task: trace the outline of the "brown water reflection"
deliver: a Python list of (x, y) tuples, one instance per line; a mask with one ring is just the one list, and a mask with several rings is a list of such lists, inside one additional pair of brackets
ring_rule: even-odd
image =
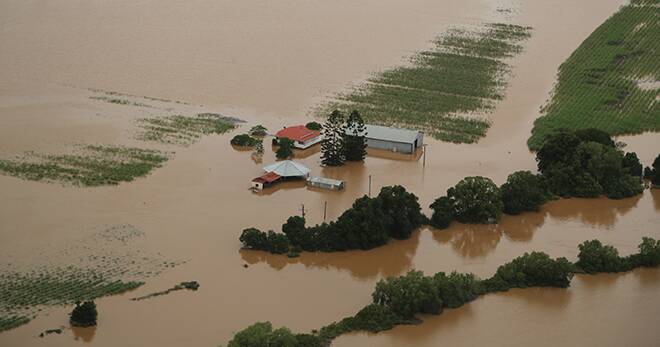
[(73, 327), (72, 325), (71, 329), (74, 336), (74, 340), (79, 341), (77, 340), (82, 340), (83, 342), (88, 343), (92, 342), (96, 333), (97, 327)]

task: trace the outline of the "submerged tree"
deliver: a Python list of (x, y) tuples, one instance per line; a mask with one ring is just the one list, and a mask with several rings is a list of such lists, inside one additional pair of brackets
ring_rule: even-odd
[(323, 139), (321, 143), (321, 147), (322, 155), (321, 153), (322, 164), (328, 166), (339, 166), (343, 165), (345, 160), (344, 151), (344, 135), (345, 131), (344, 126), (344, 115), (339, 111), (335, 110), (330, 115), (323, 126)]
[(346, 123), (346, 130), (344, 136), (344, 141), (345, 157), (347, 161), (363, 161), (366, 156), (366, 146), (367, 148), (366, 137), (367, 134), (364, 122), (358, 111), (354, 110), (349, 116)]
[(294, 155), (292, 150), (293, 146), (293, 141), (287, 138), (281, 138), (277, 141), (279, 146), (276, 152), (276, 157), (279, 159), (287, 159)]
[(98, 315), (95, 303), (92, 301), (85, 301), (84, 303), (76, 302), (76, 306), (70, 314), (70, 322), (72, 326), (81, 327), (86, 327), (95, 326), (97, 323), (97, 317)]

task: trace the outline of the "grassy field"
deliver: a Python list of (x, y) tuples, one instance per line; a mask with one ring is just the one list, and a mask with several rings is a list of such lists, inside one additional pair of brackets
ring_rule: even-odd
[(14, 159), (0, 159), (0, 172), (25, 179), (38, 181), (42, 180), (71, 183), (76, 185), (85, 186), (115, 185), (124, 182), (131, 181), (135, 178), (145, 176), (168, 159), (166, 154), (158, 151), (134, 148), (107, 146), (84, 146), (78, 154), (49, 155), (32, 153), (27, 153), (22, 157)]
[(203, 135), (214, 134), (221, 134), (233, 129), (239, 120), (212, 113), (202, 113), (195, 116), (188, 116), (176, 115), (159, 118), (146, 118), (140, 119), (139, 125), (143, 132), (139, 136), (140, 140), (153, 141), (170, 144), (183, 145), (189, 145), (193, 143)]
[(474, 30), (453, 29), (433, 41), (434, 47), (430, 50), (419, 52), (412, 57), (408, 66), (391, 69), (375, 75), (364, 84), (346, 93), (338, 95), (330, 102), (319, 108), (318, 114), (325, 115), (335, 108), (346, 112), (358, 109), (368, 123), (399, 126), (421, 130), (440, 140), (462, 143), (473, 143), (485, 135), (490, 123), (485, 117), (476, 114), (491, 111), (496, 102), (504, 97), (506, 78), (509, 67), (503, 60), (522, 51), (521, 42), (530, 36), (530, 28), (505, 24), (490, 24)]
[(596, 127), (613, 135), (622, 134), (631, 134), (660, 130), (660, 0), (632, 0), (631, 4), (623, 7), (593, 32), (561, 66), (558, 75), (558, 80), (551, 99), (544, 109), (544, 115), (536, 120), (528, 145), (532, 149), (538, 149), (547, 135), (559, 128), (581, 129)]

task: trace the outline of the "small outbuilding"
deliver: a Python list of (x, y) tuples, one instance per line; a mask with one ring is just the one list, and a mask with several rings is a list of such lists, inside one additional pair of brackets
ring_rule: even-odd
[(273, 172), (268, 172), (263, 175), (252, 180), (252, 188), (258, 190), (262, 190), (269, 187), (273, 185), (282, 179), (282, 177), (277, 174)]
[(344, 181), (327, 178), (311, 176), (307, 178), (307, 185), (313, 187), (317, 188), (321, 188), (331, 190), (339, 190), (343, 189), (345, 185)]
[(275, 137), (278, 139), (283, 138), (288, 138), (294, 142), (294, 147), (301, 149), (306, 149), (322, 141), (322, 136), (320, 131), (308, 129), (305, 125), (298, 125), (294, 126), (286, 127), (276, 133)]
[(395, 128), (383, 126), (366, 124), (365, 127), (366, 132), (365, 136), (367, 141), (367, 147), (408, 154), (414, 153), (417, 149), (423, 146), (423, 133), (419, 131), (407, 129)]

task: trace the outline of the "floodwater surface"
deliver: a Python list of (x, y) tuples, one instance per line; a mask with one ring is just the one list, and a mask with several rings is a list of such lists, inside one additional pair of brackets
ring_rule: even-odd
[[(396, 276), (414, 268), (429, 273), (455, 270), (489, 277), (499, 265), (527, 251), (538, 250), (575, 260), (581, 241), (597, 238), (618, 248), (623, 255), (633, 253), (644, 235), (660, 238), (660, 191), (646, 190), (642, 196), (622, 200), (572, 199), (551, 202), (535, 213), (504, 217), (500, 225), (474, 226), (455, 224), (442, 232), (423, 227), (408, 240), (394, 241), (379, 249), (328, 254), (307, 254), (295, 259), (258, 252), (240, 251), (239, 234), (246, 227), (279, 230), (286, 217), (306, 211), (308, 223), (321, 223), (327, 201), (326, 219), (335, 219), (361, 195), (375, 193), (384, 185), (401, 184), (418, 196), (426, 214), (430, 203), (466, 175), (487, 175), (500, 185), (513, 170), (535, 170), (536, 164), (525, 144), (533, 122), (554, 84), (557, 68), (592, 31), (624, 2), (620, 0), (554, 1), (419, 0), (315, 1), (148, 1), (132, 2), (2, 1), (0, 13), (0, 155), (13, 155), (32, 150), (64, 150), (69, 143), (141, 144), (132, 137), (134, 116), (160, 112), (91, 101), (87, 87), (189, 102), (173, 110), (218, 112), (247, 120), (250, 124), (224, 135), (206, 137), (188, 147), (148, 146), (176, 151), (172, 159), (148, 177), (115, 187), (77, 188), (0, 176), (0, 261), (13, 258), (41, 261), (39, 250), (64, 246), (102, 228), (129, 223), (146, 234), (145, 249), (187, 262), (150, 279), (134, 292), (98, 300), (99, 327), (37, 338), (41, 331), (67, 325), (69, 307), (50, 309), (29, 324), (0, 334), (0, 346), (69, 346), (84, 343), (95, 346), (214, 346), (226, 343), (235, 332), (259, 320), (307, 332), (350, 315), (369, 303), (374, 283), (386, 276)], [(486, 138), (474, 145), (443, 144), (428, 138), (426, 159), (372, 151), (364, 163), (352, 163), (340, 168), (320, 168), (318, 150), (305, 151), (296, 158), (311, 168), (313, 174), (347, 180), (346, 190), (339, 192), (311, 190), (293, 181), (256, 195), (248, 190), (250, 179), (261, 174), (261, 166), (275, 161), (268, 139), (262, 161), (253, 161), (250, 153), (229, 147), (230, 137), (259, 122), (272, 129), (309, 120), (305, 113), (320, 101), (368, 77), (370, 73), (402, 63), (402, 57), (428, 46), (429, 40), (452, 25), (474, 25), (491, 20), (533, 26), (533, 36), (525, 44), (525, 51), (513, 61), (508, 95), (489, 116), (494, 122)], [(570, 289), (530, 289), (490, 295), (436, 317), (424, 317), (423, 325), (400, 327), (377, 335), (355, 334), (337, 339), (336, 346), (525, 345), (554, 345), (649, 346), (660, 339), (656, 319), (660, 313), (660, 272), (654, 268), (620, 275), (576, 276)], [(629, 138), (627, 150), (638, 152), (647, 166), (657, 153), (657, 136), (648, 134)], [(139, 302), (127, 300), (194, 279), (202, 285), (197, 292), (181, 291)]]

